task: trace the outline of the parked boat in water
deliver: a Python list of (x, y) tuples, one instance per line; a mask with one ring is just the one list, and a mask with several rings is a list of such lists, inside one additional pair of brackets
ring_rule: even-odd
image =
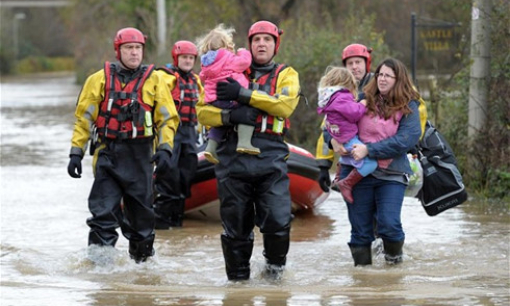
[[(326, 200), (329, 194), (323, 191), (317, 181), (320, 171), (313, 154), (302, 148), (288, 143), (290, 155), (287, 161), (288, 167), (288, 174), (290, 181), (290, 190), (293, 212), (298, 213), (312, 210)], [(214, 169), (214, 165), (207, 161), (202, 150), (198, 155), (198, 166), (196, 174), (192, 184), (191, 191), (192, 196), (186, 200), (185, 212), (187, 217), (204, 219), (219, 220), (219, 203), (217, 189), (217, 184)]]

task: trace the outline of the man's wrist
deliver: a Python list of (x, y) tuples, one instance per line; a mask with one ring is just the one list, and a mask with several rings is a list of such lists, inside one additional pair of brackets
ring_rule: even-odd
[(240, 104), (249, 105), (250, 103), (251, 98), (252, 94), (252, 90), (245, 88), (241, 87), (240, 91), (239, 92), (238, 100), (237, 100)]
[(231, 110), (226, 109), (222, 109), (224, 110), (221, 110), (221, 116), (222, 124), (225, 126), (229, 126), (233, 124), (230, 122), (230, 118)]

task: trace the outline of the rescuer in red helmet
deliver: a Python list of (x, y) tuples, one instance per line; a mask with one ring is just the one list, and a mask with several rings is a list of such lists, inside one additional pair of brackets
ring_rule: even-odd
[(171, 167), (162, 177), (156, 177), (154, 184), (155, 195), (154, 206), (156, 219), (155, 224), (156, 229), (168, 229), (172, 227), (181, 227), (183, 222), (186, 198), (191, 197), (191, 181), (195, 175), (198, 163), (197, 154), (197, 127), (196, 103), (204, 98), (204, 90), (200, 78), (193, 70), (198, 54), (196, 45), (190, 41), (183, 40), (175, 42), (170, 53), (174, 62), (158, 69), (163, 72), (164, 78), (178, 110), (181, 121), (174, 140), (173, 153), (171, 159)]
[[(91, 139), (91, 152), (94, 156), (93, 161), (94, 182), (87, 202), (91, 215), (86, 221), (90, 229), (88, 239), (89, 246), (114, 247), (118, 239), (117, 227), (120, 227), (123, 235), (129, 240), (129, 254), (138, 264), (154, 254), (154, 212), (152, 206), (152, 180), (154, 169), (153, 162), (156, 163), (156, 176), (166, 172), (171, 167), (170, 160), (173, 148), (173, 141), (179, 121), (177, 110), (161, 74), (154, 70), (154, 65), (142, 65), (146, 37), (136, 28), (123, 28), (117, 32), (113, 44), (117, 62), (106, 62), (103, 68), (88, 77), (79, 95), (75, 115), (76, 119), (71, 144), (68, 172), (71, 177), (80, 179), (82, 171), (81, 161), (85, 154), (88, 140)], [(154, 135), (158, 135), (156, 145)]]
[[(289, 149), (283, 138), (289, 127), (289, 119), (299, 102), (300, 87), (298, 74), (292, 67), (274, 62), (274, 56), (278, 53), (282, 31), (270, 21), (258, 21), (251, 26), (248, 33), (248, 43), (252, 58), (252, 65), (245, 73), (251, 81), (248, 88), (242, 87), (237, 81), (219, 82), (217, 86), (217, 100), (236, 101), (242, 105), (234, 109), (220, 109), (210, 104), (198, 103), (197, 108), (198, 119), (201, 124), (214, 127), (226, 126), (230, 128), (225, 140), (218, 145), (217, 155), (219, 162), (215, 167), (220, 201), (220, 212), (224, 232), (220, 235), (228, 280), (245, 280), (250, 278), (250, 261), (254, 244), (254, 227), (259, 226), (263, 239), (263, 253), (266, 263), (264, 274), (272, 279), (279, 279), (282, 275), (286, 261), (290, 241), (289, 236), (292, 217), (286, 159), (289, 153)], [(252, 145), (259, 148), (262, 153), (258, 155), (237, 153), (237, 134), (232, 127), (238, 124), (255, 125), (255, 131), (252, 138)]]

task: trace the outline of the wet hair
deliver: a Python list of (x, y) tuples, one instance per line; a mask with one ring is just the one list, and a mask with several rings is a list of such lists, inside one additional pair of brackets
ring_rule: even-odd
[(207, 53), (209, 51), (224, 48), (234, 50), (233, 33), (235, 33), (235, 29), (231, 27), (226, 28), (224, 24), (219, 24), (207, 34), (197, 39), (197, 47), (200, 55)]
[(420, 94), (415, 88), (405, 65), (399, 60), (392, 58), (387, 58), (379, 64), (375, 71), (375, 77), (380, 71), (382, 66), (385, 66), (391, 69), (395, 75), (395, 84), (386, 95), (383, 96), (380, 92), (377, 85), (377, 77), (372, 78), (369, 82), (363, 89), (367, 103), (367, 112), (374, 115), (377, 114), (386, 119), (386, 120), (395, 115), (399, 110), (404, 115), (411, 113), (411, 110), (407, 104), (412, 100), (420, 100)]
[(344, 67), (327, 66), (325, 75), (321, 79), (319, 83), (319, 87), (323, 87), (338, 86), (342, 87), (350, 91), (354, 96), (357, 100), (358, 94), (357, 86), (357, 81), (351, 71)]

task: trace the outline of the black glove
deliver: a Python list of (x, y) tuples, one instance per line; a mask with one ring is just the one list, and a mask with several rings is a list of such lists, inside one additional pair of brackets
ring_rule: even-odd
[(324, 192), (329, 192), (329, 186), (331, 185), (331, 181), (330, 177), (329, 168), (325, 167), (320, 167), (320, 172), (318, 180), (319, 184), (321, 188)]
[(241, 86), (237, 81), (230, 77), (226, 79), (229, 82), (218, 82), (217, 85), (216, 96), (217, 94), (217, 100), (228, 101), (234, 100), (238, 100), (239, 95), (241, 87)]
[(171, 169), (171, 154), (169, 151), (163, 150), (158, 150), (153, 156), (151, 160), (151, 162), (155, 162), (156, 163), (156, 167), (155, 171), (156, 175), (160, 175), (163, 174)]
[(74, 155), (70, 155), (70, 160), (68, 166), (68, 174), (73, 178), (81, 178), (82, 168), (81, 162), (82, 158), (81, 156), (73, 154)]
[(259, 114), (259, 110), (255, 108), (247, 106), (241, 106), (239, 107), (234, 109), (230, 111), (230, 114), (229, 123), (233, 125), (239, 124), (243, 124), (253, 126), (257, 125), (256, 124), (256, 120)]

